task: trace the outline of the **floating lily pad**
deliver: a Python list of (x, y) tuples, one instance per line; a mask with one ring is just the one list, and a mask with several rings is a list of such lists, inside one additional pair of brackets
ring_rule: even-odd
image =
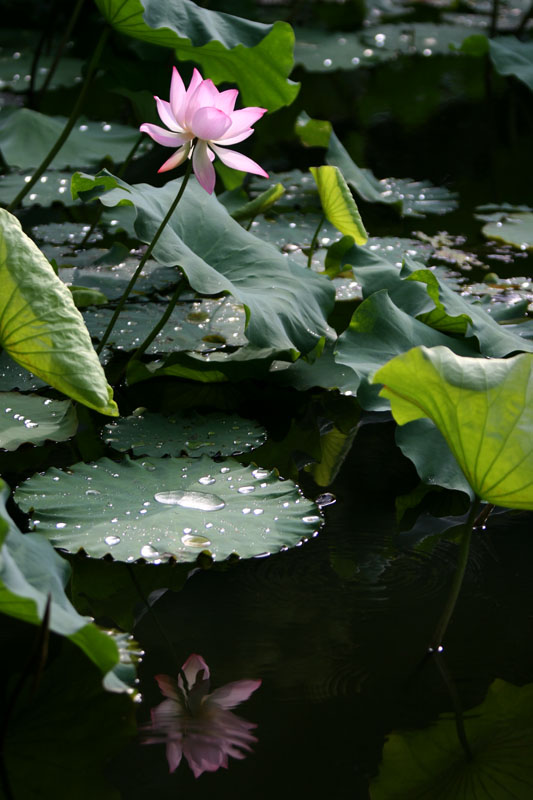
[[(167, 323), (147, 350), (147, 353), (166, 353), (181, 350), (205, 351), (228, 345), (241, 346), (248, 342), (244, 335), (245, 311), (228, 297), (221, 300), (203, 300), (199, 302), (178, 304)], [(129, 304), (124, 308), (110, 337), (109, 344), (117, 349), (130, 350), (137, 348), (149, 334), (164, 311), (164, 306), (153, 303)], [(84, 312), (84, 317), (89, 331), (96, 340), (100, 340), (112, 316), (112, 310), (106, 308)]]
[(0, 391), (7, 392), (15, 389), (19, 389), (23, 391), (33, 391), (41, 388), (47, 385), (47, 384), (22, 367), (9, 357), (4, 350), (0, 354)]
[[(68, 119), (62, 117), (51, 117), (26, 108), (21, 108), (9, 115), (0, 128), (0, 148), (4, 159), (8, 165), (22, 169), (30, 169), (38, 167), (60, 136)], [(69, 167), (98, 165), (107, 157), (119, 163), (125, 159), (139, 135), (138, 130), (117, 123), (95, 122), (81, 118), (52, 163), (52, 168), (61, 169)]]
[[(20, 41), (20, 35), (16, 47), (0, 47), (0, 90), (8, 89), (13, 92), (27, 92), (30, 85), (33, 58), (38, 38), (34, 34), (32, 43)], [(48, 88), (52, 90), (61, 86), (72, 86), (82, 81), (82, 74), (83, 60), (63, 55), (58, 64)], [(53, 55), (41, 55), (38, 68), (36, 74), (35, 87), (38, 91), (45, 81), (54, 57)]]
[(308, 72), (331, 72), (335, 70), (350, 70), (365, 66), (370, 66), (402, 56), (417, 55), (427, 57), (438, 54), (447, 54), (451, 52), (451, 46), (459, 47), (464, 39), (476, 31), (475, 27), (467, 27), (457, 24), (444, 24), (412, 23), (406, 22), (401, 25), (387, 24), (369, 28), (361, 32), (325, 33), (317, 29), (297, 29), (297, 40), (295, 48), (295, 63), (303, 65)]
[[(77, 266), (69, 279), (72, 283), (79, 284), (101, 291), (110, 300), (119, 300), (138, 266), (138, 260), (134, 258), (129, 258), (115, 266), (102, 263), (92, 267)], [(134, 287), (132, 296), (149, 295), (154, 293), (167, 291), (177, 284), (180, 278), (178, 271), (174, 268), (160, 266), (154, 261), (148, 261)], [(83, 252), (90, 255), (93, 251), (89, 250)], [(64, 277), (62, 270), (59, 277)], [(102, 259), (106, 257), (104, 253)]]
[(423, 217), (427, 214), (446, 214), (457, 207), (456, 195), (444, 187), (436, 187), (428, 181), (415, 181), (409, 178), (388, 178), (378, 179), (370, 170), (361, 168), (354, 162), (335, 134), (332, 132), (326, 158), (328, 163), (339, 168), (350, 187), (363, 199), (371, 203), (383, 203), (397, 208), (402, 216)]
[[(34, 226), (31, 231), (32, 237), (41, 244), (49, 243), (54, 244), (67, 244), (72, 245), (81, 244), (84, 240), (88, 231), (90, 230), (90, 225), (83, 223), (63, 222), (61, 223), (54, 223), (42, 224)], [(91, 244), (102, 239), (104, 235), (97, 229), (92, 232), (89, 240)]]
[(321, 520), (317, 506), (302, 496), (297, 486), (290, 481), (281, 481), (276, 472), (252, 466), (243, 467), (232, 458), (220, 464), (203, 455), (200, 459), (155, 459), (140, 462), (127, 459), (118, 464), (105, 458), (91, 464), (79, 463), (66, 473), (54, 468), (27, 480), (17, 489), (16, 500), (24, 511), (33, 513), (35, 526), (54, 546), (74, 552), (82, 549), (91, 556), (100, 557), (109, 554), (121, 561), (145, 560), (156, 563), (172, 558), (180, 562), (194, 562), (200, 552), (207, 550), (219, 561), (233, 555), (253, 557), (295, 545), (318, 530)]
[(34, 395), (24, 395), (14, 392), (0, 392), (0, 448), (8, 450), (15, 450), (23, 443), (41, 444), (49, 439), (55, 441), (63, 441), (73, 436), (76, 431), (78, 422), (75, 409), (70, 401), (59, 401), (45, 398)]
[(105, 425), (105, 442), (120, 451), (130, 450), (136, 456), (144, 455), (157, 457), (165, 455), (178, 456), (183, 452), (193, 456), (207, 455), (212, 456), (219, 454), (225, 456), (251, 451), (263, 444), (266, 438), (266, 431), (259, 423), (234, 415), (212, 414), (207, 415), (193, 414), (187, 416), (177, 415), (166, 417), (160, 414), (146, 412), (141, 415), (122, 419), (115, 424)]
[[(72, 198), (70, 191), (71, 171), (54, 171), (50, 170), (44, 174), (22, 201), (22, 206), (26, 207), (34, 205), (48, 206), (55, 202), (70, 206), (76, 204), (81, 206), (80, 200)], [(33, 172), (29, 171), (0, 176), (0, 202), (7, 205), (14, 199), (23, 187), (31, 179)]]
[[(274, 188), (279, 182), (285, 187), (285, 194), (280, 197), (276, 204), (276, 212), (281, 213), (287, 211), (315, 209), (321, 215), (321, 205), (316, 185), (311, 173), (295, 169), (283, 172), (271, 173), (268, 179), (251, 177), (249, 188), (252, 196), (258, 195), (267, 188)], [(304, 122), (310, 119), (307, 115), (301, 117)]]
[(503, 242), (511, 245), (522, 250), (533, 250), (533, 213), (510, 213), (512, 214), (503, 215), (499, 220), (487, 223), (482, 230), (483, 234), (488, 238)]

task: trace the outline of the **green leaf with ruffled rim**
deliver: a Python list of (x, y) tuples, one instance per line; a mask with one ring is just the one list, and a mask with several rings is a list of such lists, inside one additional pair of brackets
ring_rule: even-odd
[(477, 359), (460, 357), (445, 347), (418, 347), (393, 359), (374, 375), (373, 382), (385, 384), (380, 394), (390, 400), (393, 416), (400, 425), (425, 417), (431, 419), (440, 430), (474, 492), (484, 501), (511, 508), (533, 509), (533, 354), (523, 354), (507, 359)]
[(187, 0), (102, 0), (95, 2), (110, 24), (124, 34), (157, 45), (173, 49), (180, 60), (192, 60), (202, 67), (205, 78), (211, 78), (215, 83), (228, 82), (237, 84), (241, 92), (244, 105), (261, 105), (271, 111), (293, 102), (300, 87), (287, 79), (293, 67), (294, 32), (288, 23), (277, 22), (273, 25), (265, 25), (228, 14), (205, 9)]
[(0, 283), (2, 290), (0, 297), (0, 346), (19, 364), (68, 396), (106, 415), (117, 416), (118, 411), (111, 388), (107, 383), (103, 369), (94, 350), (83, 320), (73, 301), (71, 292), (56, 275), (52, 267), (34, 243), (23, 231), (16, 217), (0, 209)]

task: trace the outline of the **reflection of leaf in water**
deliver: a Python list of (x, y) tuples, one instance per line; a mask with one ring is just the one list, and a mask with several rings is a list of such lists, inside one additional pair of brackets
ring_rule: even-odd
[(442, 714), (435, 725), (428, 729), (391, 734), (384, 746), (381, 770), (371, 785), (371, 800), (455, 800), (529, 800), (533, 795), (533, 683), (519, 688), (497, 679), (491, 686), (483, 703), (465, 714), (464, 720), (467, 739), (473, 754), (473, 761), (467, 761), (456, 734), (454, 714)]

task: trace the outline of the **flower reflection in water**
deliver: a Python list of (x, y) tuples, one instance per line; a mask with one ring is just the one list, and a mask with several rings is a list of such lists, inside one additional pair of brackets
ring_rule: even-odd
[(207, 665), (200, 655), (192, 654), (183, 665), (177, 680), (167, 675), (155, 675), (162, 693), (167, 699), (152, 710), (145, 743), (166, 743), (166, 753), (171, 773), (177, 768), (184, 756), (196, 777), (207, 771), (216, 771), (221, 767), (228, 768), (228, 757), (243, 759), (257, 739), (251, 732), (256, 726), (233, 713), (230, 709), (247, 700), (261, 684), (261, 680), (242, 680), (230, 683), (210, 693), (210, 673)]

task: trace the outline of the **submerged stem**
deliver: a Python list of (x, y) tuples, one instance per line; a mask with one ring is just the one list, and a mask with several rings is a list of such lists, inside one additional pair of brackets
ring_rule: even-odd
[(187, 163), (187, 168), (177, 195), (160, 225), (126, 288), (116, 308), (99, 345), (96, 349), (98, 355), (102, 351), (113, 329), (125, 303), (152, 252), (164, 229), (174, 212), (183, 195), (192, 170), (192, 161), (190, 158)]
[(97, 44), (92, 57), (82, 86), (77, 99), (70, 116), (61, 134), (47, 155), (36, 170), (29, 182), (24, 185), (24, 186), (7, 208), (8, 212), (12, 213), (46, 170), (62, 147), (68, 138), (81, 112), (82, 108), (88, 89), (98, 65), (103, 50), (111, 29), (107, 26), (103, 31)]
[(44, 94), (47, 89), (60, 61), (64, 49), (69, 39), (77, 20), (84, 2), (86, 0), (78, 0), (65, 29), (64, 33), (56, 52), (55, 56), (42, 87), (39, 90), (40, 94)]
[(465, 524), (461, 539), (459, 553), (459, 557), (450, 592), (445, 606), (437, 626), (435, 630), (430, 648), (430, 652), (438, 651), (442, 644), (442, 642), (455, 608), (462, 585), (468, 560), (471, 537), (480, 504), (480, 499), (476, 496), (472, 504), (468, 518)]
[(443, 658), (442, 652), (436, 650), (433, 654), (436, 666), (448, 690), (454, 709), (457, 735), (465, 754), (467, 761), (473, 761), (473, 755), (470, 746), (468, 742), (464, 725), (464, 718), (462, 704), (455, 684), (451, 676)]

